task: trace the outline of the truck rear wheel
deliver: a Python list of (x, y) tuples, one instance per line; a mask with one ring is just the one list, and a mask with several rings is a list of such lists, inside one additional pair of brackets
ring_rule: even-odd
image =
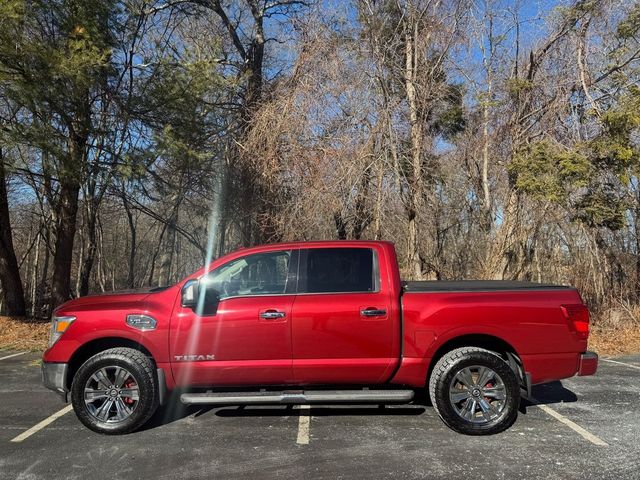
[(436, 411), (447, 426), (460, 433), (471, 435), (485, 435), (498, 433), (510, 427), (516, 419), (520, 398), (520, 387), (516, 375), (507, 363), (496, 353), (485, 349), (474, 347), (463, 347), (448, 352), (439, 360), (433, 369), (429, 383), (430, 398)]
[(79, 369), (73, 379), (71, 390), (71, 401), (75, 412), (80, 421), (91, 430), (105, 434), (121, 434), (131, 432), (146, 423), (158, 407), (158, 387), (153, 362), (140, 351), (129, 348), (113, 348), (99, 353), (88, 359)]

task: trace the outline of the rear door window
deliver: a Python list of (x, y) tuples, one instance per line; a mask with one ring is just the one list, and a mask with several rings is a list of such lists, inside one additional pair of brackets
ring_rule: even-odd
[(377, 260), (374, 251), (368, 248), (316, 248), (318, 249), (303, 249), (301, 257), (301, 274), (299, 280), (299, 293), (337, 293), (360, 292), (374, 292), (378, 290), (378, 283)]

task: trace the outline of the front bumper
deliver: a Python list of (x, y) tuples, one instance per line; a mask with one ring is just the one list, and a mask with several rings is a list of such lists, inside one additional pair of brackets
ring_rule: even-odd
[(581, 354), (579, 358), (579, 363), (577, 375), (580, 376), (587, 376), (596, 374), (598, 363), (598, 355), (594, 352), (587, 351), (587, 352)]
[(67, 402), (68, 391), (66, 387), (67, 381), (68, 364), (64, 363), (54, 363), (42, 362), (41, 366), (42, 376), (42, 380), (45, 387), (57, 393), (62, 397), (63, 401)]

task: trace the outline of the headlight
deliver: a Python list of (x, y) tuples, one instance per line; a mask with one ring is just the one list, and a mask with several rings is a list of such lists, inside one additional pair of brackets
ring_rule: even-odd
[(77, 318), (73, 316), (54, 316), (52, 319), (52, 324), (49, 342), (49, 347), (53, 346), (57, 341), (69, 327), (73, 322)]

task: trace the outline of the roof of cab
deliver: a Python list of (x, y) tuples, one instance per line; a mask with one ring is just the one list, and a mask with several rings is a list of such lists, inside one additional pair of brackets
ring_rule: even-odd
[(393, 242), (387, 241), (365, 240), (313, 240), (311, 241), (303, 241), (281, 242), (259, 245), (248, 247), (241, 247), (234, 250), (231, 253), (243, 250), (252, 250), (286, 248), (325, 247), (353, 246), (376, 245), (374, 244), (393, 246)]

